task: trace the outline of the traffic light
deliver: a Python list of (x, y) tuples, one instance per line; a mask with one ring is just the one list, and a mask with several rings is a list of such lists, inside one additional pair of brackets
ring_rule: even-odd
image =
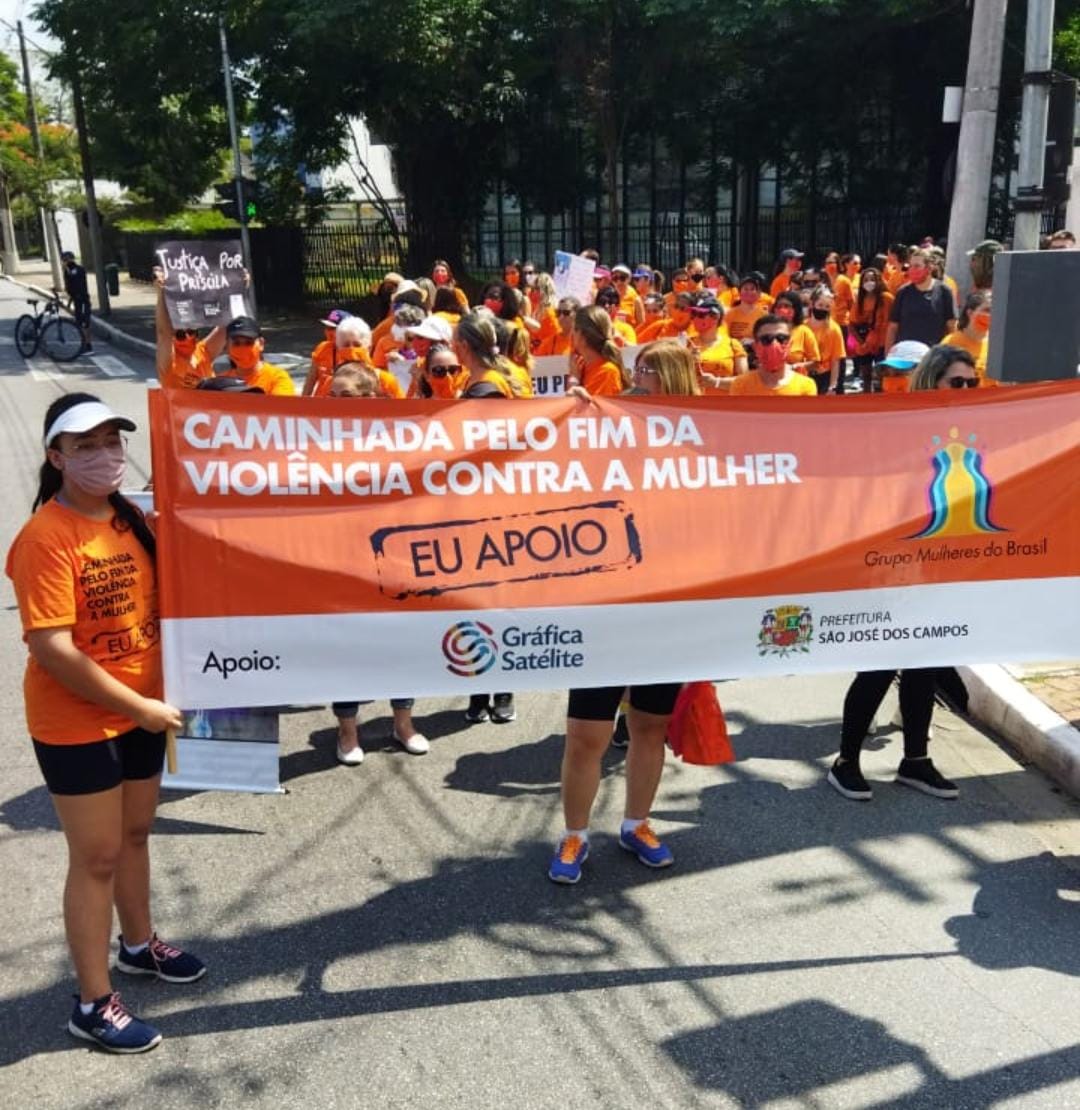
[[(237, 198), (236, 180), (233, 179), (227, 182), (215, 184), (214, 189), (219, 199), (213, 206), (228, 219), (241, 222), (240, 209)], [(249, 223), (259, 219), (261, 207), (258, 181), (246, 177), (241, 179), (244, 218), (243, 222)]]
[(1070, 167), (1072, 162), (1076, 113), (1077, 81), (1069, 79), (1055, 79), (1050, 86), (1047, 128), (1047, 141), (1044, 160), (1044, 180), (1043, 191), (1046, 204), (1057, 205), (1067, 203), (1070, 193)]

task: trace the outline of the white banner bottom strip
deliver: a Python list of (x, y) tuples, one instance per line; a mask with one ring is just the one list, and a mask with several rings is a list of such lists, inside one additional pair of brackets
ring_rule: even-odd
[(546, 690), (626, 684), (1064, 658), (1080, 655), (1080, 637), (1071, 615), (1080, 612), (1080, 577), (923, 585), (872, 590), (721, 600), (496, 610), (426, 611), (163, 620), (166, 697), (173, 705), (212, 708), (524, 690)]

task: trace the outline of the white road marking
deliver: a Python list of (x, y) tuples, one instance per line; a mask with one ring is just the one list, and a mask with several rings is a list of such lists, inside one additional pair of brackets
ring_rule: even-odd
[(100, 371), (111, 378), (123, 378), (136, 377), (138, 373), (121, 360), (113, 355), (105, 354), (92, 354), (88, 357)]
[(25, 360), (31, 376), (33, 380), (40, 383), (45, 382), (63, 382), (63, 375), (50, 359), (36, 357), (32, 359)]

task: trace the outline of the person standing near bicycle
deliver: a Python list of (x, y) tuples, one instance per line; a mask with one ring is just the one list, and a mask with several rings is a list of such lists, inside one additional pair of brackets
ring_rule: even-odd
[(63, 251), (61, 257), (64, 273), (65, 290), (71, 302), (71, 309), (82, 336), (82, 353), (92, 352), (90, 323), (91, 319), (91, 305), (86, 268), (77, 263), (75, 254), (70, 251)]

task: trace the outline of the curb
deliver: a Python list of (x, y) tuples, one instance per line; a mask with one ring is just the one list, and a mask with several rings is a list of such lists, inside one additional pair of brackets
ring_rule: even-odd
[(1074, 797), (1080, 798), (1080, 731), (1044, 703), (999, 665), (984, 664), (957, 668), (969, 692), (969, 709), (972, 716), (998, 733), (1022, 753), (1024, 757), (1042, 769)]
[[(91, 329), (95, 334), (100, 335), (117, 346), (126, 346), (139, 353), (156, 356), (156, 345), (150, 342), (129, 334), (101, 319), (95, 315), (91, 315)], [(52, 292), (30, 283), (21, 281), (7, 274), (2, 274), (3, 279), (17, 286), (35, 293), (44, 298), (52, 298)]]

